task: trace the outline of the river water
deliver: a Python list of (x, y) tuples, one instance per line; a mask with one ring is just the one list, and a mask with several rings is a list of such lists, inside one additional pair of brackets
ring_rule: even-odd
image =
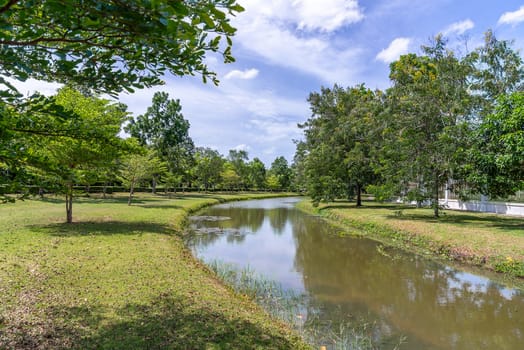
[(369, 239), (336, 236), (336, 230), (317, 217), (308, 215), (293, 207), (300, 198), (277, 198), (221, 204), (208, 208), (201, 215), (213, 216), (207, 220), (193, 221), (193, 227), (197, 232), (206, 226), (208, 232), (194, 234), (188, 243), (196, 255), (204, 261), (217, 260), (234, 264), (240, 268), (247, 267), (279, 283), (284, 287), (308, 296), (307, 312), (323, 322), (338, 327), (342, 324), (360, 322), (371, 325), (366, 330), (380, 348), (392, 348), (403, 338), (400, 349), (524, 349), (524, 294), (521, 290), (506, 288), (485, 277), (456, 269), (418, 256), (389, 248)]

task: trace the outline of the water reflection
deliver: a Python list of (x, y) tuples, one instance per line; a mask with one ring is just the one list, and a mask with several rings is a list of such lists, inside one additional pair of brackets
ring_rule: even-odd
[(309, 319), (335, 325), (350, 320), (364, 320), (373, 324), (373, 336), (387, 348), (402, 334), (408, 338), (402, 349), (520, 349), (524, 343), (524, 296), (521, 291), (504, 288), (486, 278), (460, 271), (408, 254), (385, 248), (370, 240), (338, 237), (332, 234), (330, 227), (317, 218), (305, 215), (292, 207), (289, 199), (242, 202), (210, 208), (205, 214), (232, 217), (227, 221), (203, 223), (211, 227), (232, 228), (249, 233), (236, 236), (211, 234), (195, 236), (190, 244), (198, 255), (206, 259), (218, 259), (250, 267), (280, 281), (284, 286), (307, 292), (312, 303), (308, 306)]

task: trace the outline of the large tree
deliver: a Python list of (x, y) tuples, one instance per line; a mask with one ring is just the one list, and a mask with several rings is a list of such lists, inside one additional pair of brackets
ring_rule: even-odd
[(86, 97), (76, 90), (69, 88), (63, 88), (56, 97), (56, 103), (63, 107), (64, 113), (73, 113), (76, 117), (76, 125), (85, 129), (96, 129), (96, 134), (89, 138), (77, 138), (64, 135), (34, 135), (25, 143), (29, 153), (34, 154), (34, 161), (31, 163), (35, 169), (35, 173), (44, 173), (48, 180), (50, 176), (55, 178), (66, 199), (66, 219), (67, 223), (72, 223), (73, 186), (78, 183), (85, 183), (87, 174), (95, 170), (102, 171), (112, 166), (113, 161), (127, 148), (123, 141), (118, 136), (122, 123), (126, 120), (128, 115), (124, 107), (120, 104), (115, 104), (105, 100), (94, 97)]
[(310, 93), (309, 101), (311, 105), (312, 115), (302, 126), (306, 138), (301, 150), (307, 182), (308, 193), (316, 203), (321, 200), (332, 200), (343, 195), (350, 196), (356, 193), (357, 201), (357, 206), (361, 206), (361, 193), (365, 186), (373, 182), (375, 177), (372, 166), (373, 148), (376, 143), (375, 136), (375, 119), (379, 113), (376, 93), (360, 85), (345, 89), (336, 85), (331, 89), (323, 88), (320, 93)]
[(148, 146), (155, 150), (158, 156), (166, 162), (169, 170), (175, 176), (183, 176), (193, 164), (194, 145), (192, 140), (189, 136), (190, 123), (184, 117), (181, 111), (180, 100), (169, 99), (169, 95), (164, 92), (156, 92), (153, 97), (151, 106), (147, 108), (146, 113), (137, 117), (136, 119), (132, 119), (125, 129), (144, 146)]
[(395, 171), (404, 182), (410, 185), (412, 192), (416, 192), (416, 199), (430, 198), (434, 208), (434, 215), (439, 216), (439, 190), (453, 175), (457, 150), (464, 146), (464, 132), (467, 128), (469, 94), (467, 80), (470, 71), (469, 66), (457, 58), (452, 51), (446, 49), (445, 42), (441, 37), (437, 37), (433, 45), (423, 48), (425, 55), (419, 56), (412, 54), (401, 56), (399, 60), (392, 63), (390, 77), (394, 86), (388, 91), (392, 108), (391, 121), (393, 126), (390, 130), (394, 135), (390, 140), (394, 145), (388, 145), (389, 149), (395, 147), (397, 153), (387, 160), (390, 164), (389, 169)]

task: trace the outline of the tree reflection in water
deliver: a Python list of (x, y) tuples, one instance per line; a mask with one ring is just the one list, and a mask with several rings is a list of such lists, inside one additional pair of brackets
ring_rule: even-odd
[[(250, 235), (239, 239), (214, 235), (202, 235), (195, 244), (205, 256), (205, 247), (216, 247), (224, 240), (236, 245), (223, 250), (229, 255), (234, 255), (256, 271), (267, 271), (267, 266), (279, 262), (279, 282), (284, 284), (295, 277), (300, 281), (297, 290), (307, 292), (310, 302), (306, 307), (308, 316), (306, 321), (336, 327), (355, 320), (362, 320), (374, 326), (367, 330), (384, 349), (395, 345), (400, 335), (405, 335), (408, 339), (401, 349), (520, 349), (524, 341), (524, 295), (521, 291), (504, 288), (486, 278), (444, 266), (423, 258), (383, 247), (378, 243), (366, 239), (339, 237), (333, 234), (333, 229), (318, 218), (310, 216), (289, 207), (282, 207), (278, 200), (273, 199), (276, 208), (271, 208), (266, 200), (264, 205), (258, 207), (252, 203), (242, 208), (242, 202), (233, 207), (212, 208), (205, 214), (228, 216), (233, 220), (218, 223), (223, 227), (250, 231)], [(229, 256), (220, 256), (220, 250), (213, 249), (213, 258), (228, 261)], [(252, 253), (241, 255), (244, 250)]]

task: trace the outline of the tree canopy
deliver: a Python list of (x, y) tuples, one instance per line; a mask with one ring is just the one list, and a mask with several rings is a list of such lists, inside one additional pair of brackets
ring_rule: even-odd
[(111, 94), (161, 84), (163, 75), (169, 73), (177, 76), (200, 74), (204, 80), (209, 79), (217, 83), (216, 74), (209, 70), (204, 59), (207, 52), (218, 52), (227, 63), (234, 60), (231, 54), (232, 37), (236, 31), (229, 23), (229, 17), (244, 10), (235, 0), (180, 1), (176, 0), (132, 0), (126, 1), (72, 0), (68, 1), (58, 0), (5, 0), (0, 2), (0, 43), (1, 75), (23, 81), (29, 78), (67, 83), (88, 87), (92, 90)]

